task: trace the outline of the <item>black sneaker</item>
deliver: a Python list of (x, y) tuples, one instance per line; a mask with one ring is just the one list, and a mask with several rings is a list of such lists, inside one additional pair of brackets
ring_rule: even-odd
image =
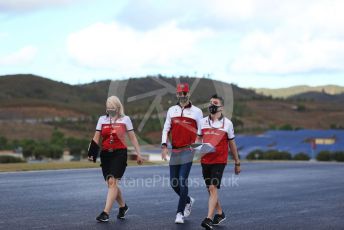
[(105, 212), (103, 211), (96, 219), (97, 221), (102, 222), (108, 222), (109, 220), (109, 215)]
[(126, 206), (126, 203), (124, 207), (120, 207), (119, 210), (119, 212), (117, 216), (118, 219), (125, 219), (125, 216), (129, 209), (127, 205)]
[(212, 220), (208, 218), (206, 218), (202, 221), (201, 226), (208, 230), (212, 230), (213, 229), (212, 224)]
[(225, 219), (226, 221), (226, 217), (223, 211), (221, 215), (220, 214), (216, 214), (213, 219), (213, 225), (218, 225), (224, 221)]

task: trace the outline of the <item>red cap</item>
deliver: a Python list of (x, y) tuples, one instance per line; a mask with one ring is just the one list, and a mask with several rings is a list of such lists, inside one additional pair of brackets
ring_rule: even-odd
[(176, 92), (178, 93), (179, 92), (189, 92), (189, 87), (188, 83), (179, 83), (181, 84), (177, 84)]

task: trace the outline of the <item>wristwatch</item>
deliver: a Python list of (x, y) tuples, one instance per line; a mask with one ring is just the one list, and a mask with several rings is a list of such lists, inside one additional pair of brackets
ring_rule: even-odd
[(235, 163), (235, 166), (240, 166), (240, 161), (239, 163)]
[(162, 150), (164, 148), (167, 148), (167, 144), (166, 143), (162, 143), (161, 146)]

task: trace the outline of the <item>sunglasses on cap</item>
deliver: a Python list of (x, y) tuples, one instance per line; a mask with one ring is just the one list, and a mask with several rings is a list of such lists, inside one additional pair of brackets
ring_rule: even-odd
[(222, 107), (222, 105), (220, 105), (220, 102), (216, 100), (212, 101), (210, 101), (209, 105), (216, 105), (214, 106)]
[(177, 92), (177, 95), (180, 96), (185, 96), (189, 93), (187, 92)]

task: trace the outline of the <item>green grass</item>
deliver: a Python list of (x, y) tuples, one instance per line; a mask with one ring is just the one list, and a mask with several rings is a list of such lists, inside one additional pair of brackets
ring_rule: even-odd
[[(69, 169), (90, 168), (98, 168), (100, 167), (100, 163), (99, 161), (95, 163), (91, 162), (83, 161), (76, 161), (74, 162), (54, 162), (32, 163), (16, 163), (0, 164), (0, 172), (5, 172), (26, 171), (48, 170)], [(145, 161), (143, 165), (150, 165), (159, 164), (159, 162), (153, 162)], [(128, 166), (133, 166), (137, 165), (136, 161), (128, 161)]]
[[(60, 162), (54, 161), (56, 162), (33, 163), (14, 163), (0, 164), (0, 172), (5, 172), (28, 171), (49, 170), (70, 169), (93, 168), (100, 168), (100, 163), (99, 161), (96, 163), (84, 161), (68, 162)], [(245, 163), (296, 163), (309, 162), (311, 161), (306, 161), (284, 160), (250, 160), (242, 159), (241, 162), (243, 163), (242, 168), (243, 170), (245, 167)], [(145, 161), (143, 165), (156, 165), (169, 164), (165, 161), (153, 162)], [(136, 161), (128, 161), (128, 166), (138, 166)], [(234, 162), (229, 160), (228, 165), (229, 167), (233, 167)], [(337, 162), (317, 162), (318, 163), (339, 163)], [(196, 160), (193, 164), (199, 164), (200, 162)]]

